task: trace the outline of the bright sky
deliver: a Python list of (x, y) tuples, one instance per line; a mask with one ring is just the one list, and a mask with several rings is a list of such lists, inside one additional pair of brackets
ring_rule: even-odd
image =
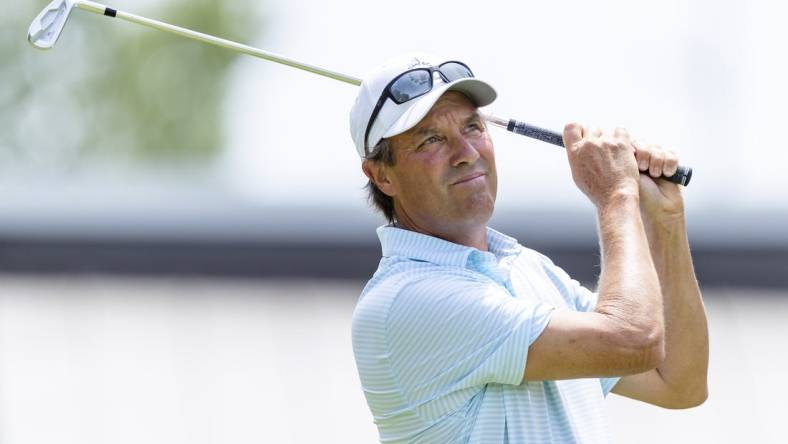
[[(393, 55), (418, 49), (466, 61), (479, 77), (489, 81), (499, 92), (499, 100), (490, 108), (497, 114), (560, 130), (569, 119), (605, 127), (625, 126), (634, 134), (679, 152), (683, 163), (695, 168), (693, 181), (685, 194), (688, 203), (698, 209), (786, 207), (786, 142), (772, 137), (770, 129), (782, 127), (788, 65), (784, 56), (788, 33), (779, 22), (787, 8), (780, 3), (756, 2), (666, 0), (658, 2), (595, 1), (506, 2), (497, 7), (467, 0), (450, 3), (403, 0), (386, 9), (367, 1), (264, 1), (265, 33), (249, 39), (252, 44), (312, 64), (358, 76)], [(360, 188), (365, 182), (348, 131), (348, 115), (356, 87), (248, 57), (238, 58), (225, 108), (231, 138), (221, 170), (232, 188), (250, 200), (273, 205), (363, 205)], [(499, 177), (499, 208), (548, 207), (563, 209), (588, 205), (572, 183), (564, 153), (554, 147), (495, 129)]]

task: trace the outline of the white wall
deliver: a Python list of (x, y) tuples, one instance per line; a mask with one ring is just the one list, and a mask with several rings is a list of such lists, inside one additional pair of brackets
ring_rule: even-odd
[[(363, 396), (353, 360), (349, 321), (363, 282), (273, 282), (269, 281), (28, 277), (0, 275), (0, 441), (4, 444), (113, 444), (304, 443), (374, 443), (378, 435)], [(782, 422), (788, 390), (783, 378), (788, 359), (783, 350), (788, 331), (780, 327), (788, 314), (788, 303), (783, 290), (761, 291), (708, 289), (704, 291), (710, 324), (710, 397), (705, 405), (688, 411), (669, 411), (611, 395), (607, 402), (614, 443), (773, 443), (784, 442)]]

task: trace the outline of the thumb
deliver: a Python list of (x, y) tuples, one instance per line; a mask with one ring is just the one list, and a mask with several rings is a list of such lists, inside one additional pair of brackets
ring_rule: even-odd
[(572, 148), (574, 144), (583, 138), (586, 131), (584, 127), (577, 123), (573, 122), (565, 125), (563, 132), (563, 141), (564, 145), (568, 150)]

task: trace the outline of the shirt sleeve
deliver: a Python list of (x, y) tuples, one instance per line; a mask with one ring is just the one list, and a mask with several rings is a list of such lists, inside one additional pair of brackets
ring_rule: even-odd
[(402, 289), (392, 303), (387, 320), (387, 337), (393, 370), (404, 396), (412, 403), (420, 404), (467, 389), (490, 383), (518, 385), (522, 383), (528, 348), (548, 324), (553, 307), (545, 304), (531, 303), (514, 297), (493, 283), (480, 282), (454, 275), (450, 279), (430, 279), (411, 283)]
[(576, 311), (589, 312), (595, 308), (598, 299), (598, 295), (584, 286), (575, 279), (571, 278), (563, 269), (553, 263), (551, 259), (544, 255), (532, 250), (536, 255), (539, 263), (552, 282), (561, 290), (571, 307), (573, 305)]
[[(562, 286), (570, 296), (570, 301), (574, 306), (576, 311), (589, 312), (594, 310), (598, 301), (598, 293), (592, 291), (585, 287), (576, 280), (572, 278), (562, 269), (556, 265), (547, 257), (541, 254), (537, 253), (539, 255), (545, 270), (556, 284)], [(607, 396), (621, 378), (619, 377), (608, 377), (606, 378), (600, 378), (600, 382), (604, 396)]]

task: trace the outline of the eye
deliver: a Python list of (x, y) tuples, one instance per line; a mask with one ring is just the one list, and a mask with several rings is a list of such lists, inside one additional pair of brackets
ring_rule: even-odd
[(478, 122), (474, 122), (469, 124), (466, 128), (467, 131), (480, 131), (478, 132), (484, 131), (484, 127)]
[(436, 136), (430, 136), (430, 137), (424, 140), (417, 148), (422, 148), (427, 145), (430, 145), (435, 143), (440, 142), (440, 138)]

